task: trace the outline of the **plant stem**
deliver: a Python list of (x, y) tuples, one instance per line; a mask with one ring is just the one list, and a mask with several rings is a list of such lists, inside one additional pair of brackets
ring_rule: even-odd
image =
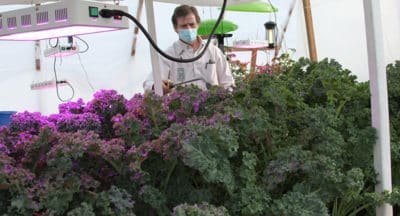
[(103, 157), (102, 158), (110, 164), (118, 173), (119, 174), (121, 175), (121, 167), (117, 166), (115, 162), (114, 164), (114, 162)]
[(262, 149), (263, 158), (264, 162), (264, 164), (267, 164), (267, 154), (264, 146), (262, 142), (261, 141), (260, 145)]
[(151, 111), (150, 110), (151, 114), (151, 118), (154, 124), (154, 126), (156, 129), (158, 133), (160, 133), (160, 129), (157, 123), (157, 120), (155, 116), (155, 112), (153, 108), (150, 109)]
[(347, 99), (345, 100), (340, 102), (340, 103), (336, 109), (336, 118), (338, 118), (344, 106), (347, 102), (348, 100)]
[(174, 159), (171, 166), (169, 170), (166, 178), (163, 184), (163, 192), (165, 192), (167, 188), (168, 183), (171, 176), (177, 165), (177, 161), (178, 163), (177, 159)]

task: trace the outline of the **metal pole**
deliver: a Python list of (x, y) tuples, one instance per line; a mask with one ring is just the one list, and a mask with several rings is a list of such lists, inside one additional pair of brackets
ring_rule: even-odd
[(297, 0), (293, 0), (289, 8), (288, 15), (286, 21), (285, 20), (283, 30), (280, 34), (278, 38), (276, 47), (275, 48), (274, 58), (277, 58), (279, 54), (279, 52), (282, 46), (283, 40), (285, 36), (290, 20), (293, 13), (293, 11), (296, 5)]
[[(390, 135), (387, 86), (386, 69), (384, 61), (384, 49), (382, 27), (380, 3), (382, 1), (372, 0), (364, 0), (364, 11), (366, 30), (367, 47), (371, 97), (372, 126), (377, 129), (378, 138), (374, 148), (374, 167), (378, 173), (377, 180), (378, 183), (375, 188), (375, 192), (392, 191), (391, 170)], [(393, 216), (393, 211), (392, 206), (388, 204), (384, 204), (376, 208), (376, 216)]]
[(303, 7), (305, 19), (306, 26), (307, 32), (308, 43), (311, 61), (318, 61), (316, 48), (315, 37), (313, 26), (313, 24), (311, 8), (310, 0), (303, 0)]
[[(152, 69), (154, 84), (155, 93), (158, 95), (162, 96), (163, 94), (162, 88), (161, 69), (160, 71), (159, 57), (156, 51), (150, 46), (151, 59), (152, 65)], [(156, 38), (156, 30), (155, 26), (154, 13), (153, 0), (146, 0), (146, 13), (147, 17), (148, 31), (155, 43), (157, 41)]]

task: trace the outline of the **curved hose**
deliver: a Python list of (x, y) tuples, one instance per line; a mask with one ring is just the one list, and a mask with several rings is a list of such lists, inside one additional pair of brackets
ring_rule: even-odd
[(160, 49), (156, 43), (153, 40), (150, 35), (140, 22), (134, 17), (128, 13), (124, 12), (125, 11), (118, 10), (102, 9), (99, 14), (104, 18), (110, 18), (114, 16), (125, 16), (134, 22), (144, 34), (154, 49), (164, 57), (172, 61), (183, 63), (188, 63), (193, 62), (201, 58), (204, 54), (207, 49), (216, 30), (223, 17), (227, 3), (227, 0), (224, 0), (223, 3), (219, 16), (216, 23), (213, 28), (209, 37), (206, 44), (201, 53), (200, 53), (196, 56), (192, 58), (187, 59), (177, 58), (169, 55)]

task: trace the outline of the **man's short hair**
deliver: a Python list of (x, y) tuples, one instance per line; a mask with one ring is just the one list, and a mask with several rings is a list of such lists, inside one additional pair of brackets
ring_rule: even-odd
[(176, 8), (175, 8), (174, 12), (172, 16), (172, 22), (175, 29), (177, 26), (177, 19), (180, 17), (184, 17), (190, 14), (194, 14), (196, 19), (196, 22), (199, 23), (201, 22), (201, 20), (198, 14), (198, 12), (196, 8), (192, 6), (186, 5), (181, 5)]

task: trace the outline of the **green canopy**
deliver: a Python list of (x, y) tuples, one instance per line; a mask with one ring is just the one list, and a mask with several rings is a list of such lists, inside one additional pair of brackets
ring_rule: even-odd
[[(210, 19), (206, 20), (203, 20), (200, 24), (198, 30), (198, 35), (202, 36), (206, 35), (210, 35), (212, 29), (216, 23), (217, 20), (215, 19)], [(217, 28), (215, 32), (215, 34), (224, 34), (233, 31), (235, 31), (238, 27), (237, 25), (230, 21), (224, 20), (222, 20)]]
[(248, 12), (256, 12), (267, 13), (276, 12), (279, 10), (271, 5), (265, 2), (259, 1), (255, 1), (257, 2), (252, 2), (234, 5), (228, 6), (226, 8), (227, 11), (231, 11)]

